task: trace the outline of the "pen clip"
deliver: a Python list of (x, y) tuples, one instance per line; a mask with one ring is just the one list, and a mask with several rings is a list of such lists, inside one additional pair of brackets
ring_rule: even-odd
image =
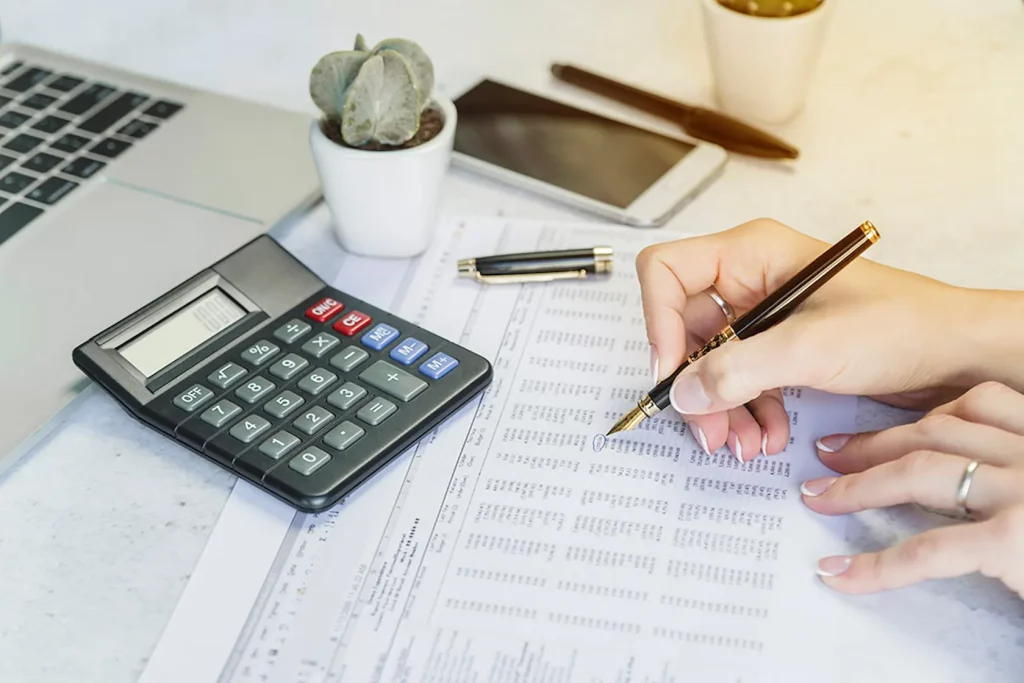
[(483, 275), (478, 272), (474, 272), (474, 277), (477, 281), (492, 284), (515, 283), (527, 283), (546, 282), (556, 280), (579, 279), (584, 279), (588, 276), (587, 271), (581, 269), (570, 271), (539, 273), (514, 274), (502, 275)]

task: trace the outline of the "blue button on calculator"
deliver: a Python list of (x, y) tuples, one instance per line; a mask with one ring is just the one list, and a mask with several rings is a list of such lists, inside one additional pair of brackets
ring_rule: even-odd
[(458, 360), (443, 352), (439, 352), (419, 366), (419, 371), (423, 374), (435, 380), (442, 378), (452, 370), (459, 364)]
[(428, 348), (427, 344), (415, 338), (409, 337), (404, 340), (389, 352), (391, 358), (405, 365), (409, 365), (418, 359), (427, 352)]
[(383, 323), (379, 323), (362, 337), (362, 343), (371, 348), (378, 351), (382, 349), (399, 336), (399, 332), (395, 327)]

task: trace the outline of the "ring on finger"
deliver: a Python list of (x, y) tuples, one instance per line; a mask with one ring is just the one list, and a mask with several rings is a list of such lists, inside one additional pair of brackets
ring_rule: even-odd
[(972, 513), (970, 509), (967, 505), (967, 500), (974, 477), (974, 473), (979, 465), (979, 461), (975, 460), (971, 460), (966, 467), (958, 486), (955, 501), (956, 506), (961, 516), (966, 519), (972, 518)]
[(732, 307), (718, 292), (714, 286), (712, 286), (705, 291), (711, 299), (719, 306), (729, 323), (732, 323), (735, 319), (734, 311)]

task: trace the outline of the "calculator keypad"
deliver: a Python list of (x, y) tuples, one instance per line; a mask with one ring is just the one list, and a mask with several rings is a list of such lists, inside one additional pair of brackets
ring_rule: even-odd
[[(306, 480), (319, 491), (383, 447), (374, 430), (405, 430), (420, 420), (429, 419), (437, 408), (421, 396), (459, 365), (457, 348), (384, 313), (366, 314), (363, 302), (345, 302), (341, 293), (311, 301), (270, 323), (267, 335), (224, 352), (208, 366), (199, 382), (183, 383), (171, 402), (189, 417), (180, 418), (177, 435), (245, 476), (294, 491), (302, 491)], [(395, 424), (394, 420), (405, 411), (414, 411)]]

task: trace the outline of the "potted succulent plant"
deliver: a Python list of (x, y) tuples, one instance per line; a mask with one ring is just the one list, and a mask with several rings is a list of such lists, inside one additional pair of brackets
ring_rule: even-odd
[(402, 38), (385, 39), (370, 49), (360, 34), (353, 49), (325, 54), (312, 69), (309, 84), (310, 96), (323, 115), (311, 124), (309, 141), (338, 239), (346, 250), (363, 255), (382, 257), (407, 257), (419, 254), (427, 247), (435, 232), (440, 191), (451, 156), (457, 117), (453, 102), (434, 94), (434, 72), (431, 60), (417, 43)]
[(771, 123), (782, 123), (794, 117), (804, 106), (818, 64), (828, 22), (836, 0), (702, 0), (705, 32), (716, 99), (723, 109), (736, 116)]

